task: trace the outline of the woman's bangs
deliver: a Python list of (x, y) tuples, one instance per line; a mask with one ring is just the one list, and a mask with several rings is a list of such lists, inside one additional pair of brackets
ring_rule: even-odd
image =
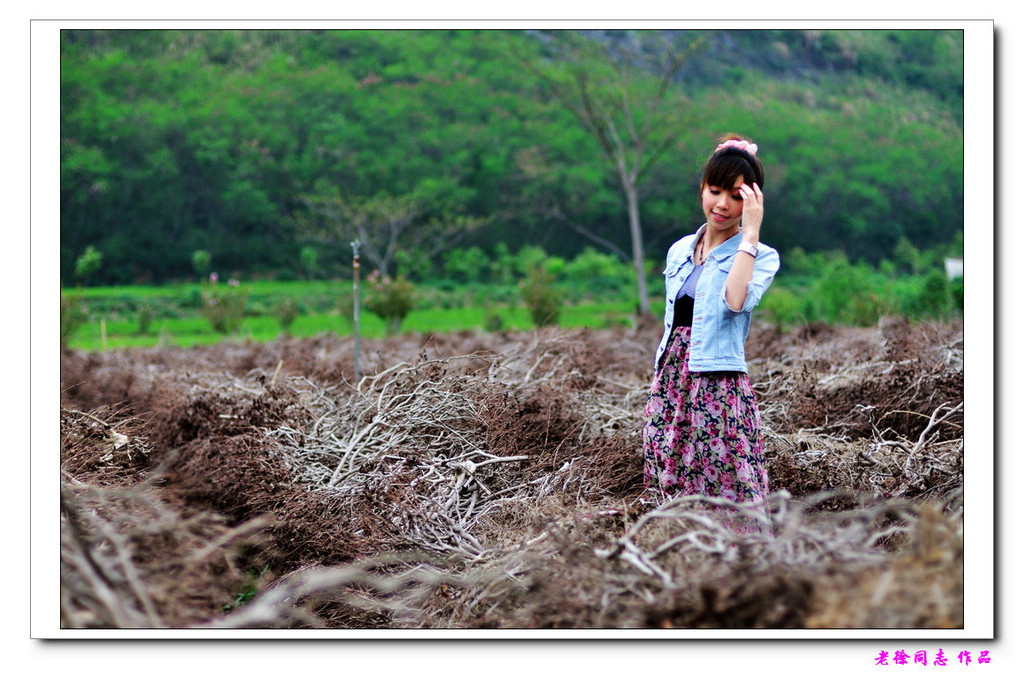
[(715, 186), (726, 189), (731, 189), (735, 184), (737, 178), (742, 176), (745, 182), (750, 183), (755, 181), (748, 163), (737, 156), (727, 156), (712, 162), (708, 168), (705, 179), (705, 185)]

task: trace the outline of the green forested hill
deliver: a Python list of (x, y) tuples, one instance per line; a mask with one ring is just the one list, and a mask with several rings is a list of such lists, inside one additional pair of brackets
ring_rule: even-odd
[[(192, 252), (208, 250), (222, 271), (287, 278), (300, 269), (299, 253), (324, 215), (311, 207), (329, 198), (363, 206), (386, 198), (413, 205), (406, 234), (436, 229), (438, 224), (481, 224), (457, 242), (493, 252), (502, 243), (514, 251), (527, 243), (566, 257), (589, 245), (572, 223), (626, 251), (629, 240), (622, 194), (598, 145), (512, 53), (525, 52), (543, 61), (551, 35), (539, 31), (433, 30), (397, 31), (63, 31), (61, 35), (61, 276), (70, 283), (77, 259), (90, 244), (104, 255), (95, 282), (161, 281), (192, 276)], [(767, 171), (764, 240), (781, 250), (840, 250), (873, 263), (888, 257), (903, 238), (920, 247), (951, 242), (963, 227), (963, 40), (960, 31), (750, 31), (680, 32), (670, 37), (680, 45), (701, 41), (671, 85), (686, 129), (643, 183), (641, 210), (649, 258), (660, 259), (667, 244), (702, 222), (696, 195), (700, 167), (720, 135), (733, 131), (757, 140)], [(636, 36), (623, 30), (587, 33), (588, 39), (629, 49)], [(350, 251), (344, 238), (332, 247), (318, 242), (324, 266), (342, 265)], [(426, 263), (402, 258), (413, 277)], [(589, 65), (554, 62), (547, 67), (566, 70)]]

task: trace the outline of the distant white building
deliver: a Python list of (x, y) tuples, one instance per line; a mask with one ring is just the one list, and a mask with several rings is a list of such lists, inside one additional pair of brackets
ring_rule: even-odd
[(962, 256), (957, 258), (945, 258), (945, 268), (948, 280), (951, 280), (958, 277), (963, 277), (963, 260)]

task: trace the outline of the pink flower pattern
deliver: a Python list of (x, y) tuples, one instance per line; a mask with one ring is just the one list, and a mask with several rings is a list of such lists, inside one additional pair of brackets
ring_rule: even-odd
[(746, 374), (738, 372), (692, 373), (688, 369), (690, 327), (680, 327), (673, 331), (672, 339), (653, 381), (644, 414), (644, 483), (665, 499), (680, 495), (699, 494), (718, 496), (737, 501), (760, 501), (768, 496), (769, 486), (760, 427), (761, 420), (754, 393)]

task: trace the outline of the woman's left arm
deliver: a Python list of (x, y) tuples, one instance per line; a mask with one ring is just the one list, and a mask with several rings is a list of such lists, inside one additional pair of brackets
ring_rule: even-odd
[[(725, 298), (727, 304), (731, 310), (738, 312), (742, 309), (746, 300), (748, 286), (753, 277), (755, 256), (741, 250), (737, 254), (726, 280)], [(751, 187), (744, 183), (739, 187), (744, 203), (741, 223), (742, 242), (751, 245), (756, 248), (759, 242), (759, 233), (763, 216), (763, 195), (759, 186), (755, 182)]]

